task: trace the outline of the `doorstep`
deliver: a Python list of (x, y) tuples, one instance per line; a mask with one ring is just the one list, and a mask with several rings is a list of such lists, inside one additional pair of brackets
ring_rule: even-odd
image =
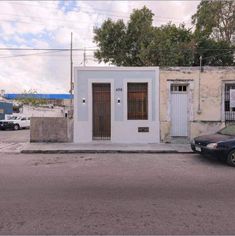
[(43, 153), (47, 154), (68, 153), (150, 153), (148, 154), (155, 153), (193, 153), (189, 144), (170, 144), (166, 143), (154, 144), (115, 144), (108, 142), (93, 142), (89, 143), (80, 144), (70, 143), (30, 143), (24, 146), (20, 153)]

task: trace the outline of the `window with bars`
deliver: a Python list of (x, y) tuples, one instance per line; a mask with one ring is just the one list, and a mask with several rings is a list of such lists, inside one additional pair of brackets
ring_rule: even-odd
[(148, 83), (129, 83), (127, 84), (128, 100), (128, 120), (147, 120), (148, 118)]
[(235, 84), (231, 83), (227, 83), (229, 84), (225, 84), (224, 99), (224, 107), (225, 117), (225, 121), (229, 122), (230, 121), (234, 122), (235, 120), (235, 108), (231, 107), (230, 104), (230, 89), (235, 89)]
[(172, 93), (177, 92), (175, 93), (182, 92), (187, 92), (187, 85), (183, 85), (173, 84), (171, 86), (171, 92), (174, 92)]

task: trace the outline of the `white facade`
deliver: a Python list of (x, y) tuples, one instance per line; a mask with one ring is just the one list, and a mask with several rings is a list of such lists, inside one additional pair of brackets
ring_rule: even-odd
[(28, 117), (65, 117), (65, 112), (66, 112), (65, 108), (61, 107), (55, 107), (51, 108), (43, 107), (36, 107), (25, 105), (24, 105), (20, 112), (21, 115)]
[[(75, 67), (74, 80), (74, 143), (88, 143), (94, 141), (94, 122), (93, 118), (94, 112), (93, 84), (109, 84), (110, 88), (110, 113), (111, 127), (110, 142), (117, 143), (160, 143), (159, 110), (159, 67), (79, 67)], [(127, 114), (128, 106), (127, 83), (143, 83), (147, 84), (147, 101), (148, 111), (147, 119), (137, 120), (129, 120)]]

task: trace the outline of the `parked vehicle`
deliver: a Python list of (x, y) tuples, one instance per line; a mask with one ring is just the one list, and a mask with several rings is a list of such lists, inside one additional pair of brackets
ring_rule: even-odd
[(30, 118), (21, 116), (10, 116), (5, 120), (0, 120), (0, 130), (4, 130), (9, 129), (16, 130), (30, 128)]
[(231, 166), (235, 167), (235, 124), (232, 124), (227, 126), (216, 133), (211, 135), (205, 135), (194, 138), (191, 143), (191, 147), (193, 151), (199, 153), (203, 155), (208, 154), (214, 156), (223, 161), (225, 161)]

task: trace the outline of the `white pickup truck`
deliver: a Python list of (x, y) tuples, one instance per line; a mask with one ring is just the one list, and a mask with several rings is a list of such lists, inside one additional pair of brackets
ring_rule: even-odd
[(0, 129), (2, 130), (11, 129), (16, 130), (30, 128), (30, 118), (22, 116), (9, 116), (8, 118), (4, 120), (0, 120)]

